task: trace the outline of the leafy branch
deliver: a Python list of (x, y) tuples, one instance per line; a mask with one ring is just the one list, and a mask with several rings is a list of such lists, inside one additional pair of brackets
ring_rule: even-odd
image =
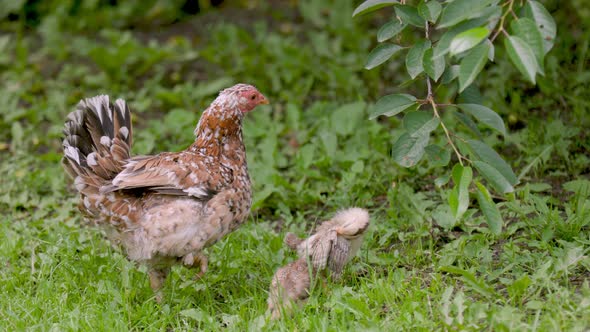
[[(369, 53), (365, 68), (370, 70), (384, 63), (399, 53), (407, 51), (404, 65), (411, 79), (416, 80), (424, 75), (428, 95), (422, 100), (406, 93), (391, 94), (380, 98), (373, 107), (370, 118), (403, 114), (403, 127), (405, 131), (392, 146), (393, 160), (403, 167), (413, 167), (425, 157), (432, 166), (445, 167), (451, 160), (451, 151), (456, 157), (456, 163), (447, 179), (452, 177), (454, 185), (449, 196), (450, 218), (458, 222), (469, 207), (469, 187), (473, 182), (480, 209), (490, 225), (492, 232), (498, 234), (501, 229), (501, 215), (488, 190), (481, 182), (480, 177), (497, 193), (506, 194), (513, 192), (518, 180), (509, 164), (482, 140), (484, 135), (474, 120), (492, 130), (483, 132), (490, 135), (507, 135), (503, 119), (492, 109), (476, 103), (455, 103), (440, 104), (436, 102), (434, 84), (457, 90), (456, 98), (467, 89), (477, 89), (474, 84), (488, 61), (494, 61), (495, 47), (494, 43), (501, 34), (505, 36), (504, 45), (508, 56), (516, 68), (534, 85), (537, 74), (544, 75), (544, 56), (552, 47), (556, 32), (555, 22), (549, 13), (538, 1), (524, 0), (519, 3), (514, 0), (499, 1), (495, 0), (458, 0), (442, 2), (435, 0), (423, 0), (414, 6), (405, 1), (389, 0), (366, 0), (355, 9), (353, 17), (386, 7), (393, 7), (395, 13), (391, 21), (383, 25), (377, 34), (378, 45)], [(440, 107), (447, 107), (470, 131), (464, 134), (476, 137), (472, 139), (463, 139), (451, 132), (441, 116)], [(423, 31), (424, 38), (407, 47), (388, 41), (404, 32), (409, 27)], [(448, 144), (444, 147), (436, 144), (429, 144), (431, 133), (440, 127)], [(433, 112), (424, 112), (419, 109), (428, 103)], [(473, 178), (472, 166), (478, 171)], [(456, 139), (464, 143), (458, 145)]]

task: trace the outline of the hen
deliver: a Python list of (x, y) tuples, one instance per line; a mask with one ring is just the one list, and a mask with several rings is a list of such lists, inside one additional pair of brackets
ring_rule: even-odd
[(71, 177), (80, 196), (79, 208), (87, 219), (96, 225), (103, 226), (110, 241), (123, 249), (130, 260), (147, 265), (152, 289), (156, 292), (156, 300), (161, 301), (161, 287), (172, 265), (181, 262), (188, 267), (199, 266), (201, 276), (207, 271), (207, 260), (202, 251), (242, 224), (247, 218), (251, 205), (251, 185), (246, 162), (246, 153), (242, 138), (242, 118), (260, 104), (268, 104), (268, 100), (252, 85), (238, 84), (223, 91), (204, 112), (195, 130), (196, 139), (190, 147), (180, 152), (166, 152), (151, 156), (130, 156), (132, 141), (131, 114), (124, 100), (119, 99), (110, 104), (108, 96), (102, 95), (80, 101), (75, 111), (69, 114), (65, 123), (63, 147), (63, 166)]
[(311, 289), (312, 279), (321, 271), (328, 269), (334, 279), (339, 279), (345, 264), (356, 255), (362, 243), (362, 238), (369, 225), (369, 214), (365, 209), (357, 208), (349, 208), (339, 212), (331, 219), (322, 223), (314, 234), (306, 239), (301, 239), (292, 233), (287, 233), (284, 240), (285, 244), (292, 249), (297, 251), (299, 258), (295, 261), (277, 270), (271, 282), (268, 301), (268, 306), (273, 319), (279, 318), (283, 310), (287, 312), (291, 311), (294, 304), (301, 304), (306, 300)]

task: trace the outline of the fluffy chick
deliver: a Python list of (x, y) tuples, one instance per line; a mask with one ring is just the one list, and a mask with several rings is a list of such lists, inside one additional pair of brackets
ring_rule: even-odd
[(328, 269), (331, 273), (333, 279), (339, 279), (345, 264), (355, 256), (361, 245), (363, 236), (369, 225), (369, 214), (365, 209), (357, 208), (350, 208), (339, 212), (331, 219), (322, 223), (318, 228), (316, 233), (306, 239), (298, 238), (294, 233), (287, 233), (284, 241), (287, 246), (298, 252), (299, 259), (277, 270), (272, 280), (268, 300), (268, 305), (272, 319), (280, 318), (282, 311), (289, 312), (293, 309), (293, 304), (301, 304), (308, 298), (311, 286), (311, 280), (320, 271)]

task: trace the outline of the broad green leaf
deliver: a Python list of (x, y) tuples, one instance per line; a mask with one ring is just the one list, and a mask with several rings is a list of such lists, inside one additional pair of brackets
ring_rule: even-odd
[(399, 1), (395, 0), (366, 0), (355, 9), (352, 15), (352, 17), (365, 14), (376, 10), (385, 7), (394, 5), (399, 3)]
[(450, 47), (451, 43), (455, 36), (463, 32), (473, 28), (481, 26), (486, 23), (486, 18), (477, 18), (475, 19), (469, 20), (458, 25), (445, 32), (441, 37), (434, 48), (434, 57), (438, 57), (444, 55), (450, 51)]
[(499, 154), (486, 144), (480, 141), (476, 140), (468, 140), (467, 142), (473, 151), (474, 155), (479, 159), (484, 162), (490, 165), (500, 173), (506, 179), (509, 184), (514, 185), (518, 183), (518, 181), (511, 167), (503, 160)]
[(365, 65), (365, 69), (369, 70), (383, 63), (389, 59), (393, 55), (402, 49), (402, 47), (398, 45), (387, 43), (376, 46), (369, 54)]
[[(430, 164), (434, 167), (442, 167), (447, 165), (450, 161), (450, 151), (439, 146), (440, 145), (432, 144), (425, 147), (426, 156)], [(435, 179), (435, 184), (440, 187), (437, 183)], [(438, 183), (440, 183), (440, 179), (439, 181)]]
[(479, 121), (488, 126), (496, 130), (505, 136), (506, 135), (506, 131), (504, 123), (501, 117), (497, 113), (490, 109), (482, 105), (474, 104), (456, 104), (460, 109), (470, 114)]
[(379, 99), (373, 108), (372, 113), (371, 111), (370, 119), (373, 119), (381, 115), (392, 116), (397, 114), (407, 109), (416, 104), (416, 99), (414, 96), (407, 94), (390, 94), (392, 95), (387, 95)]
[(490, 45), (487, 43), (482, 43), (476, 47), (469, 51), (469, 52), (462, 60), (460, 64), (459, 77), (459, 92), (462, 92), (466, 88), (472, 84), (472, 83), (481, 71), (485, 65), (487, 61), (487, 57)]
[(429, 139), (429, 135), (419, 136), (412, 136), (408, 133), (403, 133), (394, 144), (392, 150), (393, 159), (401, 166), (405, 167), (409, 167), (413, 166), (418, 163), (423, 156), (425, 151), (424, 149), (428, 143)]
[(492, 42), (488, 39), (485, 42), (489, 45), (488, 60), (494, 62), (495, 48)]
[(442, 9), (442, 8), (441, 4), (437, 1), (429, 1), (427, 2), (421, 2), (418, 6), (418, 12), (421, 17), (433, 23), (435, 23), (437, 20), (439, 16)]
[(502, 230), (503, 220), (501, 215), (496, 205), (493, 201), (487, 189), (479, 182), (475, 181), (476, 186), (478, 190), (476, 192), (476, 196), (481, 210), (488, 224), (488, 226), (491, 232), (496, 235), (500, 235)]
[(418, 13), (416, 8), (412, 6), (406, 5), (399, 5), (395, 7), (396, 15), (400, 18), (402, 22), (421, 28), (425, 28), (425, 21)]
[(540, 2), (529, 0), (524, 8), (525, 16), (533, 20), (540, 31), (542, 35), (544, 44), (544, 53), (546, 54), (553, 47), (556, 34), (556, 24), (553, 18), (550, 14)]
[(431, 43), (427, 40), (422, 40), (414, 45), (408, 52), (406, 58), (406, 68), (411, 78), (413, 79), (423, 72), (423, 58), (426, 50), (430, 49)]
[(527, 43), (517, 36), (509, 36), (504, 40), (505, 47), (510, 58), (518, 70), (529, 80), (534, 84), (536, 83), (535, 78), (536, 73), (539, 69), (533, 50)]
[[(446, 175), (441, 175), (441, 176), (435, 179), (434, 184), (439, 188), (440, 188), (445, 185), (450, 181), (450, 174), (444, 174)], [(450, 152), (449, 154), (449, 160), (450, 158)], [(446, 163), (445, 165), (442, 166), (446, 166)], [(428, 151), (427, 152), (428, 154)]]
[(361, 101), (344, 104), (339, 107), (335, 110), (331, 112), (331, 118), (330, 125), (332, 131), (340, 135), (349, 135), (356, 131), (358, 121), (360, 121), (364, 116), (364, 111), (366, 104)]
[(444, 72), (446, 63), (445, 61), (445, 57), (443, 56), (435, 58), (433, 56), (433, 49), (429, 47), (424, 54), (423, 61), (423, 65), (425, 73), (431, 77), (436, 83), (441, 76)]
[(451, 211), (456, 219), (460, 219), (467, 210), (469, 205), (469, 192), (468, 188), (472, 180), (473, 175), (471, 167), (467, 166), (461, 166), (460, 164), (456, 164), (453, 168), (452, 173), (452, 177), (455, 185), (448, 198)]
[(444, 84), (448, 84), (459, 76), (460, 66), (458, 65), (452, 65), (446, 69), (442, 76), (441, 83)]
[(514, 191), (514, 188), (504, 176), (495, 168), (489, 164), (485, 162), (478, 160), (474, 160), (473, 164), (483, 178), (486, 179), (495, 190), (500, 193), (509, 193)]
[(393, 37), (399, 33), (404, 30), (407, 25), (408, 24), (402, 23), (397, 19), (393, 19), (393, 20), (387, 23), (381, 27), (377, 34), (377, 38), (378, 42), (382, 42), (387, 40)]
[(442, 11), (439, 23), (437, 28), (444, 28), (453, 26), (465, 20), (482, 16), (487, 13), (488, 7), (491, 4), (495, 4), (499, 1), (495, 0), (456, 0), (447, 4)]
[(527, 43), (532, 49), (537, 61), (539, 73), (544, 75), (544, 70), (543, 66), (545, 53), (544, 50), (543, 38), (540, 31), (537, 27), (534, 21), (528, 18), (524, 17), (517, 20), (512, 21), (511, 28), (513, 33)]
[(406, 130), (410, 135), (414, 137), (421, 136), (428, 136), (431, 132), (437, 128), (440, 123), (440, 119), (434, 116), (431, 112), (421, 111), (413, 111), (415, 112), (410, 112), (405, 115), (403, 121), (403, 125)]
[(473, 132), (479, 139), (483, 139), (483, 137), (479, 129), (474, 121), (467, 115), (462, 112), (457, 111), (453, 113), (457, 118), (458, 118), (460, 122)]
[(484, 27), (476, 27), (463, 32), (455, 36), (451, 42), (450, 47), (450, 54), (455, 55), (466, 51), (472, 48), (478, 44), (486, 38), (489, 34), (489, 30)]

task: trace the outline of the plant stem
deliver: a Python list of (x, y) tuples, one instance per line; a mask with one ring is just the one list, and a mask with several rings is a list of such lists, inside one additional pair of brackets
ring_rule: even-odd
[(431, 104), (434, 114), (440, 121), (441, 126), (446, 136), (448, 141), (456, 155), (461, 166), (464, 166), (463, 161), (464, 158), (458, 150), (453, 142), (449, 131), (443, 121), (438, 111), (437, 106), (434, 100), (432, 90), (431, 82), (429, 77), (426, 78), (427, 82), (428, 95), (427, 98), (428, 102)]
[(501, 16), (499, 27), (494, 34), (490, 39), (492, 43), (497, 37), (500, 33), (505, 33), (503, 34), (507, 35), (507, 33), (504, 28), (505, 21), (508, 15), (512, 13), (513, 16), (514, 14), (513, 10), (514, 0), (508, 0), (507, 2), (502, 5), (508, 5), (508, 7), (505, 13)]

